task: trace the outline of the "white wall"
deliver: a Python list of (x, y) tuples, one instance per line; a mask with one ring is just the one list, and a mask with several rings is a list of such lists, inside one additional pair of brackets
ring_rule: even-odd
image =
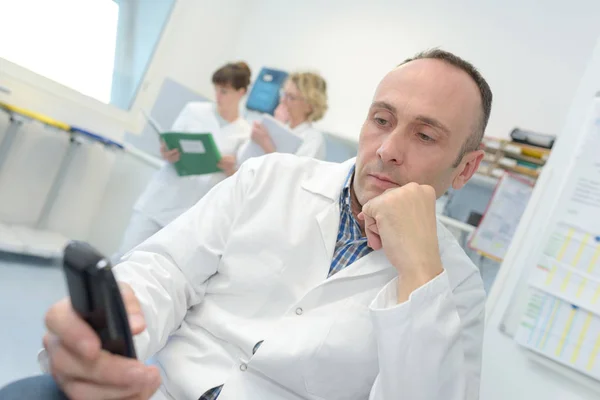
[(596, 0), (577, 0), (566, 2), (561, 0), (443, 1), (376, 0), (367, 2), (359, 0), (304, 1), (256, 0), (246, 17), (235, 53), (237, 57), (248, 61), (253, 69), (266, 65), (292, 70), (308, 68), (320, 71), (328, 81), (331, 109), (320, 126), (345, 136), (356, 138), (378, 81), (390, 69), (419, 50), (437, 46), (453, 51), (471, 61), (481, 70), (494, 91), (495, 103), (487, 135), (506, 137), (514, 126), (555, 134), (559, 132), (577, 84), (600, 30), (600, 2)]
[(142, 95), (138, 96), (133, 107), (150, 109), (165, 77), (169, 77), (197, 92), (209, 98), (214, 98), (213, 88), (211, 80), (212, 73), (223, 64), (232, 59), (234, 48), (241, 34), (240, 27), (253, 1), (235, 0), (177, 0), (169, 22), (158, 45), (155, 56), (142, 85)]

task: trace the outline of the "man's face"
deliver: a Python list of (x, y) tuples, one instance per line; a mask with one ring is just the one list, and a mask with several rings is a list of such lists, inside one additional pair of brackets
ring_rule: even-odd
[(468, 137), (478, 128), (482, 114), (479, 90), (468, 74), (451, 65), (439, 60), (423, 59), (413, 61), (393, 70), (382, 80), (377, 89), (366, 120), (361, 131), (353, 186), (357, 199), (362, 205), (389, 189), (413, 182), (432, 186), (440, 197), (451, 185), (457, 189), (462, 187), (477, 169), (484, 153), (480, 150), (467, 153), (457, 167), (453, 167)]

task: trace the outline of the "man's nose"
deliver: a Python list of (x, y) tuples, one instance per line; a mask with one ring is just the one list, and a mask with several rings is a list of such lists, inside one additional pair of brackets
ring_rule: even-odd
[(402, 164), (406, 147), (406, 135), (404, 135), (402, 131), (398, 130), (392, 132), (386, 136), (377, 151), (377, 154), (384, 163)]

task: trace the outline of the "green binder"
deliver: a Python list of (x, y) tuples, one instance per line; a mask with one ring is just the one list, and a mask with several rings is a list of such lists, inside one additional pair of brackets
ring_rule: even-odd
[(213, 173), (222, 171), (216, 165), (222, 159), (213, 137), (211, 133), (193, 133), (165, 132), (160, 135), (169, 150), (178, 149), (180, 153), (180, 159), (177, 163), (173, 164), (179, 176), (201, 175)]

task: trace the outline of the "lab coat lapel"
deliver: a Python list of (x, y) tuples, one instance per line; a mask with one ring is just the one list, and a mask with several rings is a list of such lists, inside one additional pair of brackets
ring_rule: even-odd
[[(318, 225), (328, 261), (332, 259), (338, 234), (340, 214), (339, 203), (339, 197), (346, 179), (351, 168), (355, 164), (355, 159), (351, 159), (341, 164), (326, 164), (327, 169), (319, 170), (318, 175), (307, 178), (302, 184), (303, 189), (315, 194), (327, 198), (329, 202), (315, 217)], [(388, 270), (393, 274), (395, 270), (388, 261), (383, 251), (375, 251), (357, 261), (323, 282), (323, 284), (331, 281), (377, 273), (384, 270)]]
[(351, 168), (354, 164), (354, 159), (351, 159), (341, 164), (334, 164), (332, 163), (324, 164), (324, 168), (319, 170), (318, 174), (307, 178), (302, 184), (302, 188), (314, 194), (324, 197), (328, 200), (328, 204), (320, 211), (316, 215), (316, 221), (318, 225), (326, 254), (329, 260), (332, 258), (338, 233), (340, 216), (339, 201), (339, 197), (346, 178)]
[(303, 137), (303, 134), (306, 130), (311, 128), (312, 126), (313, 125), (309, 122), (305, 122), (301, 124), (292, 129), (292, 133), (293, 133), (298, 136)]
[(338, 232), (340, 215), (339, 204), (336, 202), (332, 202), (316, 216), (317, 223), (318, 223), (325, 248), (326, 253), (328, 258), (331, 259), (333, 255)]

